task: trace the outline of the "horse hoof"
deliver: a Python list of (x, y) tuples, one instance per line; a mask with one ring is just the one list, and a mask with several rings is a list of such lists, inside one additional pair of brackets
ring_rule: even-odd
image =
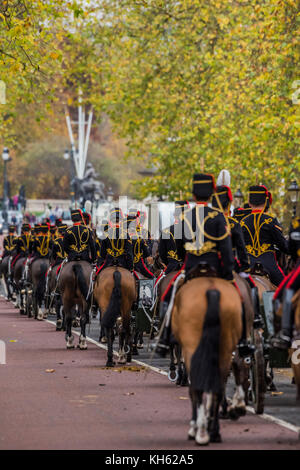
[(37, 320), (42, 321), (43, 319), (43, 314), (42, 313), (38, 313), (37, 317), (36, 318)]
[(190, 424), (190, 428), (188, 432), (188, 440), (195, 440), (196, 433), (197, 431), (196, 422), (192, 420), (191, 420)]
[(102, 344), (106, 344), (107, 343), (107, 339), (104, 335), (100, 340), (100, 341)]
[(20, 309), (20, 313), (21, 315), (25, 315), (25, 310), (24, 309)]
[(201, 446), (205, 446), (209, 444), (210, 440), (209, 434), (205, 431), (206, 432), (202, 432), (198, 431), (196, 434), (195, 439), (196, 444)]
[(211, 434), (210, 437), (210, 442), (217, 443), (218, 443), (222, 442), (221, 435), (218, 433), (214, 434)]
[(113, 361), (107, 361), (106, 366), (107, 367), (114, 367), (115, 366), (115, 362)]
[(138, 349), (143, 349), (144, 346), (143, 343), (138, 343), (137, 346)]
[(43, 319), (47, 319), (48, 318), (48, 314), (46, 313), (44, 314), (43, 315)]
[(65, 346), (68, 348), (66, 349), (73, 349), (76, 347), (72, 344), (70, 345)]
[(238, 414), (236, 409), (234, 408), (229, 408), (228, 413), (230, 419), (233, 420), (238, 420), (239, 416), (239, 414)]
[(138, 351), (136, 347), (133, 347), (132, 354), (134, 356), (138, 356), (139, 355)]
[(235, 409), (238, 416), (241, 417), (246, 415), (246, 408), (244, 407), (238, 407)]
[(132, 359), (131, 355), (127, 355), (127, 361), (129, 364), (132, 360)]

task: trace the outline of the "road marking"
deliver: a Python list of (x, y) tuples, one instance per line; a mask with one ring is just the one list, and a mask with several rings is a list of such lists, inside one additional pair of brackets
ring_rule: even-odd
[[(300, 428), (286, 421), (281, 419), (265, 413), (261, 414), (256, 414), (254, 408), (247, 406), (246, 409), (250, 412), (258, 417), (274, 423), (298, 434), (298, 439), (300, 439)], [(164, 376), (168, 376), (167, 372), (159, 368), (149, 365), (146, 363), (134, 359), (131, 361), (136, 363), (136, 364), (144, 366), (149, 369)], [(102, 349), (107, 350), (107, 346), (106, 346), (91, 338), (86, 336), (87, 341), (91, 342)], [(49, 323), (56, 326), (55, 322), (49, 320), (45, 320)], [(80, 336), (80, 333), (75, 331), (71, 331), (78, 336)], [(114, 349), (114, 354), (119, 354)]]

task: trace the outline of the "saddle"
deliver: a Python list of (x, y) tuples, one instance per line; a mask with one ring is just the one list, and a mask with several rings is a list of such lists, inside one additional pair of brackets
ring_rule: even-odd
[(202, 277), (218, 277), (218, 274), (215, 268), (211, 267), (207, 262), (199, 262), (195, 267), (191, 269), (187, 276), (186, 274), (185, 282), (192, 279)]
[(250, 273), (252, 275), (258, 275), (268, 277), (266, 278), (270, 279), (268, 272), (265, 270), (264, 266), (260, 263), (255, 263), (253, 267), (251, 268)]

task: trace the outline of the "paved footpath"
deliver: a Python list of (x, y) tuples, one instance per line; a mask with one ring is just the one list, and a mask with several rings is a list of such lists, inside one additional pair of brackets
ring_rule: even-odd
[[(191, 450), (202, 449), (186, 439), (190, 414), (190, 406), (187, 388), (176, 387), (164, 376), (132, 363), (132, 370), (116, 366), (112, 369), (105, 369), (106, 352), (90, 342), (87, 351), (65, 349), (64, 333), (56, 332), (53, 325), (45, 321), (40, 322), (21, 316), (11, 304), (1, 298), (0, 303), (0, 339), (5, 341), (7, 353), (6, 365), (0, 365), (0, 449), (106, 449), (110, 450), (127, 449), (164, 449)], [(300, 449), (300, 444), (297, 433), (249, 413), (237, 422), (221, 421), (222, 444), (210, 444), (209, 449)]]

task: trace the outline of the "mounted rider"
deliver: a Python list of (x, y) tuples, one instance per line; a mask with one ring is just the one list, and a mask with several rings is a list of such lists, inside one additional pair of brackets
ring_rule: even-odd
[(92, 263), (96, 262), (96, 250), (95, 243), (92, 236), (91, 231), (85, 224), (85, 223), (82, 211), (80, 209), (76, 209), (71, 211), (71, 219), (73, 223), (73, 227), (68, 227), (65, 232), (63, 242), (63, 246), (64, 250), (67, 255), (69, 261), (80, 261), (78, 260), (86, 261)]
[(213, 195), (212, 200), (212, 207), (218, 209), (222, 209), (228, 221), (230, 226), (232, 245), (234, 257), (234, 271), (247, 281), (250, 287), (255, 316), (254, 321), (255, 328), (262, 327), (262, 321), (259, 309), (259, 305), (258, 290), (250, 274), (250, 260), (246, 248), (242, 229), (239, 222), (235, 218), (230, 216), (230, 206), (233, 200), (233, 199), (230, 187), (224, 185), (216, 187), (216, 195)]
[(106, 234), (106, 238), (102, 240), (100, 252), (100, 256), (104, 261), (103, 265), (99, 268), (98, 273), (103, 269), (110, 266), (120, 266), (133, 272), (133, 259), (132, 242), (129, 237), (124, 223), (122, 211), (118, 207), (111, 210), (108, 224), (109, 226)]
[(4, 237), (3, 246), (3, 253), (2, 258), (6, 257), (7, 256), (14, 256), (16, 253), (17, 249), (17, 245), (16, 226), (14, 225), (10, 225), (8, 231), (8, 235)]
[(24, 256), (22, 257), (27, 257), (29, 253), (30, 244), (31, 236), (31, 228), (30, 224), (26, 223), (23, 223), (21, 229), (21, 234), (17, 239), (17, 252), (18, 254)]
[(254, 185), (249, 188), (249, 202), (251, 209), (251, 214), (243, 218), (240, 223), (242, 228), (247, 251), (249, 255), (251, 268), (257, 263), (261, 264), (269, 276), (272, 283), (277, 286), (281, 283), (284, 278), (284, 274), (276, 261), (275, 250), (275, 245), (284, 253), (288, 253), (288, 244), (282, 233), (282, 228), (277, 219), (265, 212), (267, 205), (272, 203), (271, 194), (264, 185)]
[(183, 224), (181, 218), (182, 212), (188, 208), (189, 208), (189, 201), (175, 201), (174, 223), (173, 225), (163, 230), (159, 242), (159, 248), (158, 248), (160, 257), (163, 262), (167, 267), (164, 272), (166, 275), (172, 272), (180, 270), (182, 266), (184, 258), (184, 254), (181, 249), (179, 245), (179, 240), (182, 236)]
[(57, 227), (57, 232), (56, 237), (53, 242), (52, 247), (50, 260), (51, 266), (52, 267), (60, 265), (67, 256), (66, 252), (64, 250), (64, 235), (68, 227), (67, 225), (63, 224), (62, 224)]
[(275, 314), (281, 301), (282, 303), (282, 309), (281, 330), (271, 341), (273, 346), (279, 349), (288, 349), (291, 345), (293, 333), (294, 318), (294, 314), (292, 300), (294, 295), (300, 288), (300, 218), (294, 218), (291, 224), (289, 232), (289, 240), (288, 242), (289, 250), (293, 260), (296, 263), (294, 268), (284, 279), (277, 289), (274, 295), (274, 307)]
[(38, 258), (49, 258), (50, 253), (51, 241), (51, 235), (49, 229), (49, 224), (45, 223), (38, 225), (35, 229), (35, 233), (30, 248), (32, 256), (31, 263)]
[(141, 229), (139, 221), (139, 215), (138, 211), (134, 217), (130, 211), (126, 221), (127, 231), (132, 243), (133, 260), (134, 266), (134, 271), (141, 274), (147, 278), (151, 279), (155, 275), (146, 267), (145, 260), (151, 263), (154, 260), (152, 260), (150, 248), (146, 239), (143, 238), (143, 233), (144, 233)]
[[(196, 173), (193, 178), (193, 197), (196, 204), (194, 208), (184, 212), (183, 217), (183, 234), (179, 244), (180, 248), (185, 256), (185, 260), (182, 271), (185, 272), (185, 279), (187, 280), (193, 276), (197, 277), (199, 269), (208, 268), (207, 275), (211, 275), (209, 271), (213, 271), (217, 276), (227, 280), (235, 284), (233, 276), (234, 261), (229, 223), (221, 210), (217, 210), (209, 207), (208, 202), (216, 188), (213, 175), (207, 174), (200, 174)], [(170, 333), (170, 316), (169, 316), (156, 351), (160, 355), (164, 356), (168, 349)], [(162, 297), (161, 314), (161, 318), (165, 315), (171, 294), (172, 286), (178, 274), (173, 279)], [(245, 329), (243, 329), (243, 336), (239, 344), (240, 350), (243, 354), (247, 355), (251, 352), (245, 339)]]

